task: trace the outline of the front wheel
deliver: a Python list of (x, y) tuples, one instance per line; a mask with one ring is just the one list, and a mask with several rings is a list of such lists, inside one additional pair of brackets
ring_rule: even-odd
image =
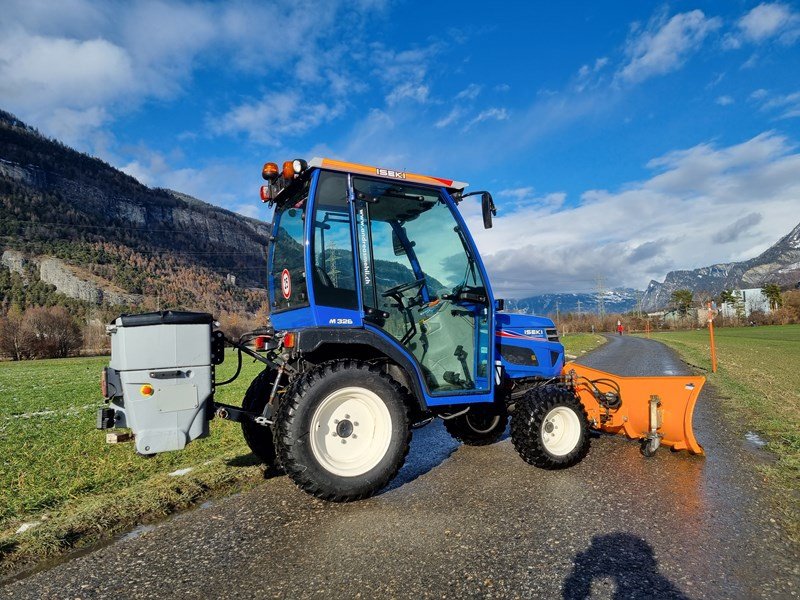
[(320, 498), (333, 501), (349, 501), (367, 497), (381, 489), (397, 474), (409, 450), (410, 434), (405, 390), (378, 369), (357, 361), (345, 360), (324, 364), (310, 370), (294, 385), (290, 396), (281, 401), (276, 420), (276, 441), (281, 463), (289, 476), (300, 489)]
[(499, 414), (489, 411), (471, 410), (465, 414), (454, 418), (444, 420), (444, 425), (449, 434), (454, 438), (467, 445), (478, 446), (488, 445), (494, 443), (500, 439), (504, 433), (508, 422), (508, 417), (504, 414)]
[(576, 395), (568, 389), (551, 385), (533, 389), (517, 402), (511, 423), (511, 439), (518, 453), (528, 463), (541, 468), (550, 469), (559, 469), (569, 467), (581, 461), (589, 451), (588, 416)]

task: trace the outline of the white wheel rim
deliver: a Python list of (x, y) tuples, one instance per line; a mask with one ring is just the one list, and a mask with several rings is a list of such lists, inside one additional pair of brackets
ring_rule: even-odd
[(348, 387), (337, 390), (322, 400), (312, 416), (310, 434), (310, 445), (314, 457), (323, 468), (337, 476), (354, 477), (366, 473), (376, 466), (385, 456), (390, 445), (392, 430), (391, 416), (386, 405), (378, 395), (371, 391), (360, 387)]
[(580, 438), (581, 428), (578, 416), (573, 410), (562, 406), (550, 410), (545, 417), (542, 425), (541, 434), (544, 447), (551, 454), (557, 456), (564, 456), (574, 450)]

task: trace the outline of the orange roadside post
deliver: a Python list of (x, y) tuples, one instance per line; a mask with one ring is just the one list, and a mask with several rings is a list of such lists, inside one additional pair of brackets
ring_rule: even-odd
[(708, 302), (708, 325), (710, 337), (710, 347), (712, 368), (712, 372), (715, 373), (717, 372), (717, 361), (713, 325), (714, 311), (713, 311), (711, 302)]

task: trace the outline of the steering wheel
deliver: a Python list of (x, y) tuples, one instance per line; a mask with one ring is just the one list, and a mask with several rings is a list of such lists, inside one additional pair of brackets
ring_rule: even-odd
[(385, 298), (398, 295), (400, 293), (414, 288), (415, 287), (422, 286), (425, 282), (425, 278), (422, 278), (415, 281), (402, 284), (393, 287), (388, 289), (380, 295)]

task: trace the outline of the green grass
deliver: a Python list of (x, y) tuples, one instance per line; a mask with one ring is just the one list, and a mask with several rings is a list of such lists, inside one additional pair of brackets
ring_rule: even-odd
[[(99, 388), (99, 374), (108, 357), (0, 363), (0, 556), (6, 566), (21, 559), (56, 554), (71, 547), (94, 540), (146, 518), (164, 514), (192, 504), (214, 491), (245, 488), (263, 480), (264, 469), (250, 456), (238, 424), (216, 419), (211, 423), (211, 437), (187, 446), (186, 451), (160, 454), (148, 460), (136, 455), (131, 444), (106, 445), (104, 432), (95, 429), (96, 408), (102, 405)], [(231, 404), (240, 403), (246, 388), (260, 369), (259, 364), (246, 360), (239, 380), (218, 390), (217, 400)], [(236, 360), (228, 360), (218, 368), (218, 380), (232, 375)], [(22, 534), (14, 533), (21, 523), (39, 521), (39, 525)], [(167, 473), (187, 467), (194, 468), (187, 476), (171, 477)]]
[(606, 338), (598, 334), (584, 333), (576, 333), (572, 334), (566, 334), (561, 336), (561, 341), (564, 345), (566, 354), (578, 357), (598, 347), (606, 342)]
[[(0, 539), (0, 572), (22, 560), (55, 555), (74, 547), (87, 544), (149, 518), (156, 517), (192, 505), (211, 494), (250, 487), (263, 480), (264, 470), (250, 454), (238, 424), (216, 419), (211, 422), (211, 437), (188, 445), (184, 451), (164, 453), (147, 460), (135, 454), (131, 443), (106, 445), (104, 432), (95, 429), (96, 409), (103, 405), (99, 389), (99, 373), (109, 360), (104, 357), (0, 363)], [(261, 367), (246, 360), (240, 377), (233, 384), (218, 389), (216, 400), (230, 404), (239, 404), (246, 389)], [(606, 341), (601, 335), (574, 334), (563, 337), (567, 353), (579, 356)], [(232, 353), (217, 371), (219, 381), (231, 375), (236, 363)], [(191, 466), (193, 470), (187, 475), (172, 478), (168, 473)], [(22, 534), (15, 533), (21, 523), (41, 522)]]
[(766, 477), (778, 491), (779, 503), (791, 535), (796, 541), (800, 541), (800, 499), (797, 494), (800, 487), (800, 325), (732, 328), (715, 328), (718, 363), (718, 373), (711, 373), (709, 334), (707, 330), (681, 331), (651, 334), (652, 338), (663, 342), (680, 353), (687, 362), (705, 371), (708, 382), (717, 389), (724, 404), (727, 418), (734, 419), (744, 427), (761, 435), (767, 442), (767, 448), (776, 454), (777, 461), (765, 469)]

